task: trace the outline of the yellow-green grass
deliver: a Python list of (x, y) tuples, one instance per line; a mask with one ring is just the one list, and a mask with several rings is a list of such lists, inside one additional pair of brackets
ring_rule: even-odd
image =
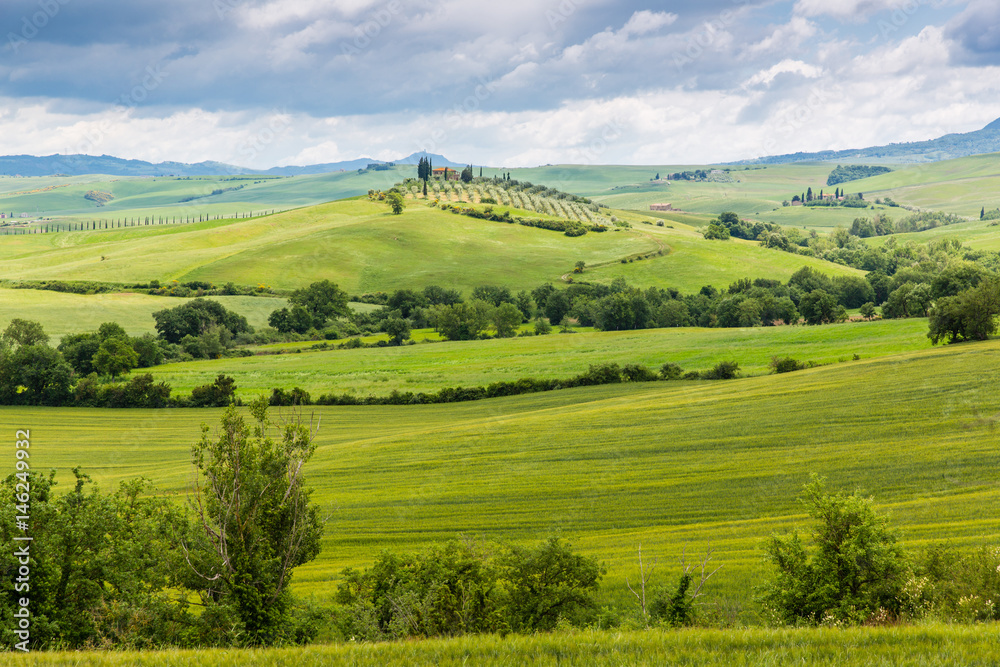
[[(926, 319), (912, 319), (852, 323), (811, 327), (804, 326), (739, 329), (708, 329), (686, 328), (612, 332), (588, 332), (487, 340), (408, 345), (399, 347), (335, 350), (175, 363), (148, 369), (158, 381), (167, 381), (178, 393), (188, 393), (196, 386), (211, 383), (220, 372), (235, 376), (239, 395), (248, 398), (277, 387), (288, 389), (299, 385), (315, 398), (324, 393), (354, 393), (360, 396), (385, 395), (392, 391), (434, 392), (444, 387), (483, 385), (526, 377), (563, 379), (586, 371), (589, 365), (604, 363), (642, 363), (657, 371), (666, 362), (679, 363), (685, 370), (705, 370), (724, 360), (736, 360), (747, 374), (765, 374), (773, 356), (790, 356), (803, 362), (832, 363), (858, 355), (865, 358), (929, 348)], [(277, 347), (301, 350), (316, 343), (309, 342)], [(416, 333), (421, 338), (432, 337), (426, 331)]]
[[(307, 408), (322, 424), (308, 478), (330, 519), (319, 558), (296, 573), (296, 590), (323, 596), (332, 594), (342, 567), (369, 564), (382, 549), (413, 550), (463, 534), (528, 542), (557, 533), (608, 565), (602, 596), (623, 604), (630, 599), (623, 576), (635, 573), (637, 548), (672, 563), (684, 547), (693, 555), (711, 544), (723, 568), (711, 582), (712, 600), (730, 599), (736, 614), (753, 617), (752, 590), (765, 572), (760, 546), (769, 533), (809, 525), (796, 498), (810, 471), (826, 475), (832, 488), (864, 488), (892, 515), (910, 549), (944, 541), (966, 548), (1000, 538), (994, 510), (1000, 502), (996, 424), (1000, 410), (1000, 394), (995, 370), (1000, 359), (1000, 340), (939, 348), (736, 381), (654, 383), (584, 388), (453, 405)], [(71, 468), (80, 465), (105, 488), (141, 474), (150, 478), (165, 492), (182, 493), (192, 479), (188, 459), (201, 423), (218, 424), (219, 410), (126, 410), (7, 408), (0, 415), (0, 432), (31, 428), (33, 468), (58, 470), (58, 479), (68, 482)], [(678, 575), (665, 565), (660, 584)]]
[[(130, 177), (95, 175), (66, 178), (44, 177), (6, 180), (0, 184), (0, 210), (38, 214), (48, 218), (75, 220), (107, 220), (125, 217), (184, 217), (205, 214), (229, 216), (236, 213), (306, 206), (364, 193), (371, 189), (385, 189), (409, 175), (415, 168), (401, 167), (388, 171), (358, 173), (354, 171), (291, 177), (256, 176)], [(115, 197), (102, 207), (83, 197), (90, 190), (109, 192)], [(227, 190), (213, 195), (216, 190)]]
[(247, 284), (263, 283), (278, 288), (297, 288), (319, 279), (331, 279), (352, 293), (439, 284), (450, 287), (470, 288), (482, 284), (506, 284), (516, 289), (534, 287), (571, 269), (576, 260), (597, 263), (658, 247), (649, 238), (630, 232), (594, 234), (573, 238), (551, 231), (473, 219), (418, 205), (410, 207), (402, 216), (389, 215), (386, 206), (359, 200), (347, 200), (252, 220), (10, 237), (0, 237), (0, 275), (13, 278), (67, 278), (111, 281), (160, 280), (201, 280)]
[[(943, 211), (967, 217), (978, 218), (982, 206), (988, 210), (1000, 207), (1000, 154), (994, 153), (932, 163), (899, 167), (893, 172), (856, 182), (863, 191), (871, 194), (870, 198), (888, 195), (898, 202), (917, 207)], [(854, 191), (854, 183), (844, 185)]]
[(955, 239), (976, 250), (989, 250), (996, 251), (1000, 250), (1000, 224), (995, 220), (988, 220), (982, 221), (978, 220), (938, 227), (920, 232), (897, 234), (891, 236), (873, 237), (865, 240), (869, 245), (881, 246), (891, 239), (895, 239), (895, 243), (899, 244), (911, 241), (921, 244), (942, 239)]
[(639, 231), (645, 231), (665, 246), (664, 255), (625, 263), (609, 262), (595, 268), (588, 268), (582, 276), (583, 280), (607, 283), (618, 276), (624, 278), (631, 284), (646, 286), (673, 287), (685, 293), (695, 292), (705, 285), (712, 285), (720, 289), (743, 277), (766, 277), (787, 281), (795, 271), (807, 266), (829, 275), (863, 275), (863, 271), (821, 260), (763, 247), (757, 242), (733, 238), (723, 241), (704, 239), (700, 232), (684, 229), (650, 228), (641, 224)]
[(482, 284), (503, 284), (515, 289), (530, 289), (568, 273), (578, 260), (592, 266), (616, 264), (622, 258), (655, 253), (669, 244), (673, 252), (668, 258), (656, 257), (649, 284), (667, 285), (687, 291), (711, 282), (728, 283), (745, 275), (787, 277), (805, 263), (832, 274), (854, 271), (819, 260), (801, 258), (743, 243), (713, 244), (683, 224), (672, 229), (639, 223), (645, 217), (628, 211), (620, 214), (633, 223), (633, 228), (571, 238), (557, 232), (469, 218), (419, 204), (411, 205), (402, 216), (389, 215), (385, 206), (362, 200), (346, 200), (250, 220), (201, 222), (192, 224), (0, 237), (0, 277), (27, 279), (75, 279), (120, 282), (159, 280), (202, 280), (216, 283), (263, 284), (276, 288), (295, 288), (329, 278), (351, 293), (421, 287), (432, 284), (468, 290)]
[[(118, 322), (131, 336), (155, 332), (155, 322), (151, 313), (164, 309), (176, 307), (190, 300), (186, 298), (162, 297), (133, 293), (112, 293), (89, 295), (56, 292), (47, 290), (9, 289), (0, 288), (0, 332), (16, 317), (41, 322), (46, 333), (57, 341), (66, 334), (94, 331), (104, 322)], [(212, 296), (207, 298), (220, 302), (227, 308), (246, 317), (252, 327), (266, 327), (268, 315), (274, 310), (288, 305), (286, 299), (242, 296)]]
[(969, 667), (996, 665), (997, 624), (962, 626), (931, 624), (906, 627), (815, 628), (783, 629), (757, 628), (722, 630), (706, 629), (606, 631), (594, 630), (560, 632), (528, 636), (479, 636), (372, 644), (353, 643), (264, 650), (217, 649), (134, 652), (74, 652), (8, 656), (9, 664), (87, 667), (149, 666), (168, 667), (197, 664), (212, 667), (242, 667), (246, 665), (301, 666), (350, 665), (360, 667), (475, 665), (485, 667), (564, 665), (619, 667), (623, 665), (745, 666), (802, 664), (850, 667), (897, 665), (961, 665)]

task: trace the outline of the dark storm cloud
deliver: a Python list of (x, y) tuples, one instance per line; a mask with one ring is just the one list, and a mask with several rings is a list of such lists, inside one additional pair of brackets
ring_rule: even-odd
[(958, 60), (967, 64), (982, 65), (1000, 65), (1000, 5), (993, 0), (981, 0), (972, 3), (947, 26), (946, 34), (961, 47), (955, 55)]

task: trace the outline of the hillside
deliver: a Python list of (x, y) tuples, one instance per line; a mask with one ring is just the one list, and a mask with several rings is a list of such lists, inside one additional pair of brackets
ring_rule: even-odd
[(347, 200), (246, 220), (223, 220), (197, 223), (2, 237), (4, 253), (0, 260), (0, 279), (72, 279), (115, 282), (204, 280), (213, 283), (264, 284), (277, 289), (294, 289), (322, 279), (331, 279), (353, 294), (418, 287), (434, 284), (468, 290), (482, 284), (504, 284), (515, 290), (531, 289), (545, 282), (556, 282), (580, 261), (595, 269), (595, 279), (611, 280), (627, 258), (644, 256), (643, 271), (635, 278), (645, 284), (668, 285), (690, 293), (711, 282), (723, 286), (741, 277), (766, 275), (786, 279), (804, 264), (831, 274), (856, 274), (854, 269), (764, 248), (752, 242), (711, 243), (681, 222), (658, 228), (647, 217), (627, 212), (618, 212), (633, 228), (571, 238), (556, 232), (459, 216), (414, 200), (401, 216), (391, 216), (384, 205), (361, 200)]
[[(31, 177), (56, 176), (76, 176), (94, 174), (107, 174), (117, 176), (196, 176), (262, 174), (289, 176), (294, 175), (315, 174), (363, 169), (369, 164), (376, 163), (384, 164), (385, 161), (364, 157), (350, 160), (298, 166), (273, 167), (263, 170), (254, 169), (212, 161), (205, 161), (197, 163), (165, 162), (155, 163), (134, 159), (123, 159), (108, 155), (96, 156), (77, 154), (63, 155), (55, 154), (47, 156), (17, 155), (0, 156), (0, 175)], [(394, 161), (399, 164), (415, 165), (420, 157), (430, 157), (436, 165), (461, 168), (466, 164), (455, 163), (440, 155), (418, 152)]]
[(879, 163), (901, 164), (906, 163), (926, 163), (1000, 151), (1000, 118), (979, 130), (966, 133), (954, 133), (926, 141), (899, 143), (856, 149), (807, 153), (802, 152), (773, 156), (761, 157), (740, 161), (735, 164), (782, 164), (811, 161), (856, 161), (874, 164)]
[[(330, 595), (344, 566), (369, 563), (381, 549), (408, 550), (462, 534), (528, 541), (559, 533), (608, 565), (602, 595), (627, 605), (624, 573), (634, 571), (636, 548), (671, 563), (685, 545), (692, 554), (711, 544), (724, 567), (711, 587), (712, 600), (729, 605), (740, 618), (753, 618), (752, 590), (763, 570), (761, 542), (771, 531), (806, 525), (797, 494), (812, 471), (827, 476), (832, 488), (861, 488), (875, 495), (879, 506), (890, 510), (910, 549), (943, 542), (966, 548), (1000, 539), (991, 509), (1000, 502), (993, 428), (1000, 401), (993, 388), (1000, 341), (925, 350), (789, 373), (731, 381), (658, 383), (584, 388), (470, 403), (404, 407), (309, 408), (322, 422), (317, 453), (307, 474), (318, 502), (331, 513), (320, 559), (295, 574), (297, 590)], [(161, 491), (181, 494), (191, 480), (187, 462), (201, 422), (215, 423), (219, 410), (121, 410), (7, 408), (0, 415), (0, 428), (10, 431), (29, 423), (33, 429), (33, 468), (58, 470), (58, 479), (66, 483), (72, 467), (80, 465), (106, 488), (137, 474), (150, 477)]]

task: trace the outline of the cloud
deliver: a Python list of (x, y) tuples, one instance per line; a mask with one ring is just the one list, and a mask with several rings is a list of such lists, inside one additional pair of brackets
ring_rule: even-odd
[(800, 16), (794, 16), (789, 23), (776, 27), (770, 35), (759, 41), (749, 45), (746, 49), (747, 54), (753, 56), (764, 54), (785, 52), (800, 47), (805, 40), (813, 37), (817, 32), (816, 24)]
[(752, 76), (746, 83), (746, 87), (765, 86), (769, 86), (780, 74), (796, 74), (802, 77), (813, 79), (819, 78), (823, 73), (822, 68), (797, 60), (786, 59), (765, 70), (759, 72)]
[(654, 32), (664, 27), (669, 26), (676, 22), (678, 15), (666, 12), (655, 12), (647, 10), (643, 10), (634, 13), (619, 33), (626, 35), (644, 35), (648, 33)]
[(957, 55), (960, 60), (973, 64), (1000, 64), (1000, 6), (993, 0), (978, 0), (970, 3), (965, 10), (948, 24), (945, 31), (948, 37), (958, 44)]
[[(794, 9), (796, 14), (804, 16), (830, 16), (839, 20), (851, 22), (861, 22), (875, 14), (882, 11), (899, 9), (905, 0), (797, 0)], [(925, 4), (930, 0), (909, 0), (910, 4)]]
[[(776, 2), (772, 0), (663, 0), (654, 4), (637, 0), (519, 0), (471, 5), (467, 0), (179, 0), (158, 3), (118, 0), (59, 1), (60, 10), (17, 48), (0, 43), (0, 127), (7, 152), (65, 152), (72, 147), (142, 159), (221, 160), (256, 167), (360, 157), (397, 157), (425, 147), (458, 160), (514, 165), (563, 161), (652, 162), (718, 161), (769, 152), (789, 152), (921, 138), (986, 123), (997, 115), (1000, 8), (993, 1), (867, 0)], [(883, 32), (872, 17), (908, 3), (922, 10), (905, 14), (905, 28)], [(4, 9), (15, 27), (38, 11), (40, 0), (4, 0)]]

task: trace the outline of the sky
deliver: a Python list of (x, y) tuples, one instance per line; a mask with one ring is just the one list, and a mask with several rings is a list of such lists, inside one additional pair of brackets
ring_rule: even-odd
[(975, 130), (1000, 117), (1000, 2), (989, 0), (665, 0), (35, 0), (1, 0), (0, 19), (0, 154), (103, 154), (157, 162), (214, 160), (251, 168), (322, 163), (365, 157), (387, 160), (426, 150), (459, 162), (512, 167), (552, 164), (707, 164), (801, 151), (835, 150), (926, 139)]

